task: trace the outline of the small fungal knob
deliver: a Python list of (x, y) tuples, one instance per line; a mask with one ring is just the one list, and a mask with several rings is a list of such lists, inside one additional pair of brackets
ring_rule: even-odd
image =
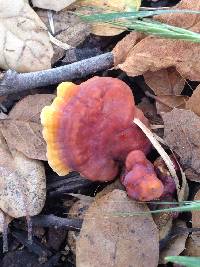
[(122, 178), (122, 183), (125, 187), (127, 192), (130, 197), (136, 200), (143, 201), (148, 201), (157, 199), (163, 194), (164, 188), (162, 182), (158, 179), (153, 166), (151, 162), (147, 160), (146, 156), (145, 155), (142, 151), (136, 150), (129, 153), (126, 159), (126, 172), (124, 176)]

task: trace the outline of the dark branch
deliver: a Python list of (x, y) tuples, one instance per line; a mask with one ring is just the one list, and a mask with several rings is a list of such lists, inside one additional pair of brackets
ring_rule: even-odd
[(66, 230), (76, 230), (76, 231), (80, 230), (80, 229), (82, 225), (82, 220), (80, 219), (71, 219), (58, 217), (54, 215), (39, 215), (31, 218), (33, 227), (34, 226), (47, 227), (55, 227), (59, 228), (60, 227), (64, 227), (68, 229)]
[(41, 71), (26, 73), (17, 73), (16, 71), (10, 70), (7, 71), (4, 76), (0, 83), (0, 96), (15, 93), (21, 92), (25, 90), (59, 83), (63, 81), (70, 81), (77, 78), (81, 78), (94, 73), (105, 70), (113, 66), (113, 54), (110, 52), (77, 62), (71, 64), (59, 67)]
[(46, 258), (52, 255), (52, 253), (41, 243), (34, 237), (33, 238), (32, 242), (29, 242), (26, 233), (22, 231), (12, 231), (11, 234), (22, 244), (26, 247), (29, 248), (27, 249), (40, 257), (42, 257)]

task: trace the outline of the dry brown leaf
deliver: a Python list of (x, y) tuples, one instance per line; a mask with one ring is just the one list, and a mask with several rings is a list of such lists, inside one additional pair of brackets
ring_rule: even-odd
[(50, 104), (55, 96), (50, 94), (40, 94), (36, 95), (30, 95), (26, 97), (17, 103), (13, 108), (9, 114), (8, 118), (1, 121), (1, 129), (4, 137), (10, 149), (15, 149), (21, 152), (28, 157), (35, 159), (46, 160), (46, 144), (43, 138), (42, 133), (42, 127), (40, 121), (40, 113), (43, 107)]
[(38, 7), (40, 8), (52, 10), (57, 11), (59, 11), (67, 7), (72, 4), (72, 3), (76, 1), (77, 0), (58, 0), (60, 1), (56, 0), (31, 0), (34, 7)]
[(4, 69), (14, 69), (19, 72), (27, 72), (40, 70), (47, 69), (51, 67), (51, 59), (53, 55), (53, 50), (49, 40), (48, 34), (45, 26), (42, 22), (37, 15), (25, 0), (21, 0), (15, 1), (10, 0), (4, 1), (5, 0), (0, 0), (1, 11), (0, 12), (0, 67)]
[(192, 95), (189, 99), (186, 104), (186, 108), (192, 111), (198, 115), (199, 117), (200, 115), (200, 84), (194, 91)]
[[(177, 14), (170, 13), (172, 14), (165, 14), (157, 16), (155, 16), (156, 19), (162, 22), (171, 24), (175, 26), (184, 28), (188, 29), (194, 26), (197, 22), (199, 15), (197, 14), (178, 13)], [(174, 9), (178, 9), (199, 10), (200, 8), (200, 4), (199, 0), (189, 0), (191, 1), (185, 0), (181, 0), (178, 4), (171, 8)]]
[[(93, 198), (90, 198), (90, 200), (86, 199), (88, 200), (79, 200), (74, 203), (71, 207), (69, 211), (69, 213), (68, 217), (71, 218), (75, 218), (84, 219), (85, 214), (91, 204), (93, 200)], [(76, 245), (77, 239), (79, 236), (79, 232), (75, 231), (69, 231), (68, 234), (68, 244), (70, 248), (74, 255), (76, 254)]]
[[(188, 239), (186, 244), (186, 248), (185, 255), (191, 256), (198, 257), (200, 256), (200, 234), (197, 232), (193, 232), (189, 238)], [(200, 228), (200, 211), (192, 211), (192, 227), (195, 228)], [(195, 201), (200, 201), (200, 191), (199, 189), (195, 195), (194, 200)]]
[[(160, 256), (159, 263), (161, 264), (166, 264), (165, 257), (170, 256), (177, 256), (181, 254), (184, 251), (185, 247), (186, 240), (188, 236), (188, 232), (186, 231), (185, 233), (178, 235), (171, 239), (170, 240), (164, 250), (161, 251)], [(180, 220), (175, 223), (174, 227), (187, 228), (186, 224), (184, 221), (180, 221)]]
[(103, 3), (101, 1), (97, 0), (80, 0), (76, 2), (77, 5), (85, 7), (89, 6), (92, 7), (108, 10), (107, 9), (114, 11), (130, 11), (137, 10), (139, 9), (141, 4), (141, 0), (120, 0), (122, 1), (114, 0), (104, 0)]
[(198, 233), (194, 233), (187, 239), (186, 246), (186, 250), (184, 251), (184, 255), (195, 257), (200, 257), (200, 234)]
[(86, 213), (81, 231), (79, 240), (77, 241), (76, 256), (76, 261), (77, 267), (95, 266), (96, 267), (104, 266), (117, 267), (124, 266), (157, 267), (159, 254), (159, 241), (158, 230), (150, 214), (146, 215), (136, 216), (121, 215), (124, 213), (132, 214), (135, 212), (148, 211), (146, 204), (139, 204), (129, 199), (124, 191), (120, 190), (115, 190), (93, 202)]
[(5, 227), (9, 225), (9, 223), (14, 219), (9, 216), (10, 215), (5, 214), (1, 209), (0, 212), (0, 230), (1, 234), (3, 232)]
[(187, 168), (185, 171), (185, 174), (188, 180), (198, 182), (200, 182), (200, 173), (199, 175), (196, 171), (191, 168)]
[[(193, 209), (192, 214), (192, 227), (195, 228), (200, 228), (200, 211), (194, 211)], [(200, 191), (199, 189), (195, 195), (194, 200), (195, 201), (200, 201)]]
[(158, 114), (162, 114), (164, 112), (168, 112), (175, 108), (184, 109), (186, 108), (186, 103), (189, 98), (188, 96), (178, 95), (159, 95), (155, 97), (156, 101), (156, 105), (157, 111)]
[[(126, 72), (128, 75), (133, 76), (141, 75), (149, 71), (153, 72), (171, 67), (176, 68), (177, 72), (180, 73), (181, 77), (187, 79), (199, 81), (200, 79), (200, 44), (178, 40), (164, 39), (152, 36), (148, 36), (142, 40), (130, 49), (130, 44), (124, 44), (124, 46), (127, 50), (124, 49), (124, 53), (125, 60), (120, 64), (116, 65), (116, 68), (119, 68)], [(192, 27), (188, 29), (199, 32), (200, 32), (200, 17), (197, 15), (192, 15), (192, 18), (190, 20), (189, 14), (184, 14), (181, 21), (186, 20), (190, 21), (182, 26), (187, 26)], [(184, 9), (200, 10), (200, 3), (195, 0), (187, 1), (189, 0), (182, 0), (180, 4), (174, 7), (177, 9)], [(174, 14), (169, 16), (159, 16), (159, 19), (167, 23), (176, 25), (181, 15)], [(114, 52), (118, 50), (117, 47), (113, 51), (115, 59), (118, 55)], [(134, 37), (132, 43), (136, 42)], [(117, 46), (121, 46), (120, 41)]]
[(170, 112), (161, 114), (163, 118), (165, 127), (164, 132), (165, 140), (169, 147), (180, 156), (180, 163), (186, 168), (193, 168), (196, 172), (200, 173), (200, 145), (199, 141), (200, 137), (200, 118), (194, 113), (192, 111), (179, 109), (175, 109)]
[[(168, 212), (164, 212), (160, 213), (152, 215), (155, 223), (156, 223), (157, 226), (159, 231), (159, 239), (160, 241), (165, 239), (169, 234), (171, 230), (172, 226), (173, 218), (172, 214)], [(169, 208), (172, 206), (170, 205), (160, 205), (158, 209)]]
[[(122, 1), (116, 0), (104, 0), (103, 2), (98, 0), (80, 0), (75, 3), (77, 7), (81, 7), (76, 10), (78, 13), (87, 14), (91, 14), (100, 13), (98, 12), (102, 11), (105, 13), (125, 11), (138, 10), (141, 4), (141, 0), (120, 0)], [(92, 33), (96, 35), (103, 36), (113, 36), (121, 33), (126, 30), (126, 28), (120, 27), (105, 23), (92, 23)]]
[[(78, 45), (84, 41), (86, 37), (90, 34), (91, 29), (91, 25), (86, 23), (77, 16), (76, 15), (71, 13), (66, 10), (63, 10), (63, 11), (52, 14), (54, 28), (54, 32), (53, 36), (58, 40), (64, 43), (74, 47), (78, 46)], [(54, 54), (52, 61), (52, 65), (53, 64), (65, 55), (65, 50), (57, 45), (53, 44)], [(37, 13), (41, 19), (50, 30), (50, 28), (49, 21), (47, 11), (41, 10), (40, 9)]]
[(131, 32), (131, 33), (127, 35), (115, 46), (113, 50), (114, 58), (114, 65), (117, 66), (117, 65), (123, 63), (126, 59), (128, 51), (129, 52), (131, 52), (131, 50), (144, 36), (143, 34), (136, 32)]
[(172, 67), (173, 68), (164, 69), (154, 72), (149, 71), (144, 74), (144, 78), (147, 85), (153, 90), (156, 95), (177, 95), (181, 94), (185, 84), (185, 81), (176, 70), (176, 69)]
[(0, 187), (0, 209), (10, 216), (16, 218), (28, 215), (32, 216), (40, 213), (44, 205), (45, 200), (46, 196), (46, 189), (45, 172), (44, 167), (41, 162), (36, 160), (30, 159), (25, 156), (21, 153), (16, 151), (9, 151), (8, 147), (2, 135), (0, 135), (0, 176), (1, 180)]

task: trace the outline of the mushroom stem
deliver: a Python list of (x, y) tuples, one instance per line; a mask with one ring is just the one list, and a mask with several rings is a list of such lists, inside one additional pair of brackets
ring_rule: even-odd
[(159, 143), (154, 136), (154, 134), (141, 122), (138, 118), (134, 118), (133, 123), (135, 123), (144, 133), (150, 141), (154, 147), (163, 159), (169, 170), (171, 174), (174, 179), (176, 185), (177, 193), (179, 194), (180, 189), (179, 180), (176, 173), (174, 166), (169, 156), (168, 155)]

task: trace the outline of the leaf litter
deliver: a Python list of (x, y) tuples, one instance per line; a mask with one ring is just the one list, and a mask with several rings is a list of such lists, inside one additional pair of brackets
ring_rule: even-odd
[[(181, 254), (193, 256), (200, 256), (199, 232), (193, 232), (188, 237), (187, 218), (176, 219), (179, 215), (178, 209), (172, 209), (177, 201), (175, 194), (169, 199), (157, 200), (153, 203), (138, 203), (128, 198), (118, 178), (94, 197), (84, 197), (79, 191), (71, 192), (67, 197), (64, 213), (60, 213), (70, 219), (82, 219), (83, 223), (80, 234), (70, 231), (66, 241), (74, 255), (77, 267), (88, 266), (147, 266), (157, 267), (159, 263), (165, 264), (165, 256), (177, 256)], [(146, 100), (139, 104), (153, 123), (157, 123), (161, 126), (160, 137), (167, 152), (171, 149), (180, 165), (179, 172), (174, 166), (171, 160), (167, 159), (167, 164), (177, 183), (178, 201), (188, 200), (188, 187), (186, 179), (199, 183), (199, 175), (200, 171), (199, 132), (200, 127), (199, 120), (199, 86), (188, 94), (186, 88), (191, 81), (200, 81), (199, 64), (200, 44), (149, 36), (135, 32), (131, 32), (118, 42), (113, 51), (116, 70), (120, 69), (126, 73), (125, 80), (129, 82), (139, 75), (144, 75)], [(0, 188), (0, 231), (6, 233), (5, 225), (10, 223), (14, 218), (32, 216), (41, 213), (46, 200), (55, 214), (60, 212), (62, 204), (51, 203), (46, 196), (46, 183), (53, 181), (61, 192), (65, 186), (65, 178), (56, 177), (56, 182), (54, 182), (55, 174), (51, 174), (49, 167), (41, 161), (46, 161), (46, 146), (41, 133), (40, 113), (43, 107), (51, 103), (56, 95), (44, 93), (46, 89), (42, 88), (43, 94), (28, 95), (13, 105), (8, 115), (1, 112), (0, 123), (0, 175), (1, 179)], [(2, 25), (3, 39), (6, 34), (12, 37), (6, 45), (4, 50), (0, 49), (3, 56), (0, 65), (3, 69), (12, 68), (19, 72), (27, 72), (44, 69), (51, 68), (51, 64), (59, 64), (66, 52), (61, 45), (66, 44), (75, 49), (91, 36), (91, 32), (96, 35), (97, 39), (101, 36), (118, 36), (125, 30), (106, 24), (85, 24), (70, 11), (74, 10), (81, 12), (96, 12), (103, 7), (99, 1), (59, 1), (32, 1), (33, 5), (48, 10), (32, 9), (27, 2), (20, 0), (13, 5), (9, 0), (5, 5), (0, 14)], [(198, 32), (200, 32), (199, 14), (167, 14), (153, 17), (155, 20)], [(115, 11), (124, 11), (140, 8), (140, 1), (131, 2), (134, 6), (130, 6), (130, 1), (112, 1), (106, 1), (103, 8), (106, 12)], [(172, 9), (200, 10), (200, 2), (183, 0)], [(199, 211), (192, 211), (192, 228), (199, 228)], [(71, 200), (79, 196), (80, 200), (68, 212), (68, 207)], [(139, 90), (144, 89), (139, 82), (139, 89), (132, 84), (134, 93), (140, 94)], [(15, 39), (15, 46), (19, 46), (19, 51), (8, 50)], [(48, 31), (60, 42), (55, 43), (48, 35)], [(24, 25), (12, 26), (24, 18)], [(199, 190), (193, 199), (199, 200)], [(91, 189), (84, 191), (87, 195), (91, 195)], [(20, 49), (24, 44), (24, 53), (20, 54)], [(8, 24), (7, 14), (11, 15), (11, 19)], [(26, 18), (20, 13), (21, 9), (25, 12)], [(153, 162), (155, 155), (150, 154), (150, 158)], [(33, 43), (37, 45), (33, 55)], [(26, 44), (31, 37), (31, 45)], [(87, 199), (91, 199), (85, 203), (80, 203)], [(47, 18), (51, 12), (52, 19)], [(40, 47), (39, 43), (41, 39), (43, 43)], [(182, 229), (180, 235), (177, 229)], [(80, 83), (81, 79), (74, 82)], [(64, 195), (60, 194), (61, 200)], [(179, 183), (181, 189), (179, 193)]]
[[(15, 149), (21, 152), (28, 157), (33, 159), (46, 160), (46, 145), (42, 136), (42, 127), (40, 121), (40, 115), (42, 108), (46, 105), (50, 104), (53, 100), (55, 96), (50, 94), (40, 94), (36, 95), (30, 95), (26, 97), (17, 103), (12, 109), (6, 119), (0, 121), (1, 129), (3, 135), (10, 149)], [(29, 137), (27, 141), (27, 136)]]
[[(119, 43), (113, 51), (115, 59), (116, 68), (119, 68), (124, 71), (131, 76), (135, 76), (144, 74), (149, 71), (153, 72), (172, 67), (176, 68), (179, 74), (185, 79), (189, 79), (195, 81), (200, 81), (199, 64), (200, 47), (198, 43), (189, 43), (184, 41), (178, 40), (174, 40), (166, 39), (150, 36), (145, 37), (139, 42), (135, 45), (135, 32), (130, 33), (129, 42), (131, 42), (132, 46), (130, 46), (130, 43), (124, 47), (126, 51), (124, 51), (125, 54), (123, 62), (117, 63), (119, 62), (118, 53), (117, 54)], [(189, 29), (198, 32), (200, 31), (199, 15), (191, 15), (193, 18), (194, 24), (191, 25), (191, 20), (190, 15), (187, 14), (177, 15), (179, 14), (172, 14), (168, 16), (164, 15), (160, 15), (159, 18), (163, 22), (176, 26), (179, 20), (180, 15), (184, 21), (189, 20), (189, 25), (187, 25), (187, 29)], [(174, 8), (179, 9), (187, 9), (200, 10), (199, 4), (196, 4), (196, 0), (189, 1), (183, 0)], [(130, 41), (133, 37), (133, 42)]]

